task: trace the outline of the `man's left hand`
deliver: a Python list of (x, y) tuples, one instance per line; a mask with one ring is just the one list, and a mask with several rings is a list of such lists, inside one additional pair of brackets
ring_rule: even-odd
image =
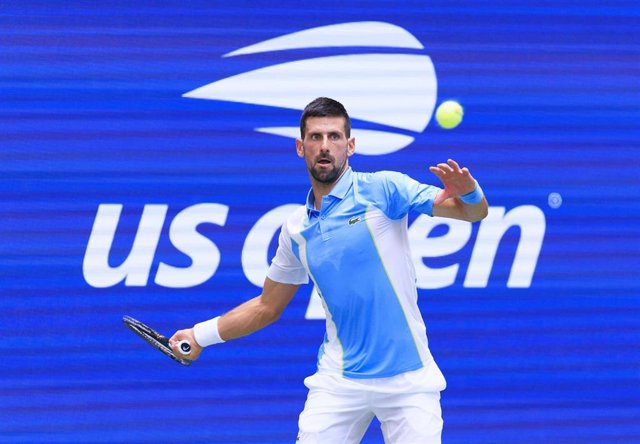
[(441, 180), (444, 188), (437, 196), (434, 202), (435, 205), (439, 204), (449, 198), (460, 196), (470, 193), (475, 189), (476, 185), (475, 181), (466, 167), (460, 168), (457, 162), (452, 159), (448, 159), (447, 163), (440, 163), (436, 166), (430, 166), (429, 170)]

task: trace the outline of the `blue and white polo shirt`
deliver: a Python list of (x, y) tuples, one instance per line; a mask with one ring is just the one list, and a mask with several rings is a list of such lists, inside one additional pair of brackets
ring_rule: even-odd
[(408, 214), (411, 209), (431, 216), (434, 199), (440, 188), (422, 184), (403, 174), (395, 172), (357, 173), (348, 168), (329, 195), (323, 197), (320, 212), (314, 208), (313, 193), (309, 192), (306, 205), (293, 213), (282, 227), (278, 248), (267, 275), (274, 281), (291, 284), (306, 284), (310, 275), (321, 298), (326, 315), (326, 335), (318, 355), (318, 369), (351, 378), (377, 378), (388, 377), (427, 366), (433, 360), (428, 345), (425, 325), (417, 304), (416, 278), (408, 241)]

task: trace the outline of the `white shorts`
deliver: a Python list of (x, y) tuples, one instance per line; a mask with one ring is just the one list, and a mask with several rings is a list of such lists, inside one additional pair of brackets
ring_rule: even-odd
[(322, 373), (317, 373), (305, 379), (305, 384), (309, 390), (304, 409), (299, 418), (299, 431), (296, 443), (307, 444), (351, 444), (359, 443), (375, 415), (380, 422), (385, 444), (440, 444), (443, 425), (440, 403), (440, 391), (446, 387), (446, 382), (436, 364), (432, 362), (427, 368), (401, 374), (390, 378), (368, 379), (353, 379)]

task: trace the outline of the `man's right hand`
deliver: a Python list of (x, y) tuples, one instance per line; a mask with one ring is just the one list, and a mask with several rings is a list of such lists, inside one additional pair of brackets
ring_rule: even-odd
[[(203, 349), (197, 342), (193, 332), (193, 328), (188, 329), (179, 330), (169, 339), (169, 343), (173, 351), (177, 356), (184, 357), (192, 361), (196, 360), (200, 355)], [(188, 341), (191, 346), (191, 350), (189, 354), (185, 355), (180, 351), (179, 346), (179, 342), (184, 340)]]

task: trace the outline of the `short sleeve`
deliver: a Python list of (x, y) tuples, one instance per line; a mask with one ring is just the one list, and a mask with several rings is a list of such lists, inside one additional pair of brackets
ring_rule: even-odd
[(267, 272), (267, 277), (276, 282), (299, 285), (309, 283), (307, 271), (302, 264), (299, 259), (293, 251), (292, 242), (287, 230), (285, 222), (282, 228), (279, 238), (277, 251)]
[(433, 207), (433, 203), (438, 193), (441, 189), (438, 187), (421, 183), (404, 174), (395, 172), (385, 172), (384, 176), (388, 200), (387, 210), (389, 218), (396, 219), (400, 219), (406, 215), (411, 211), (415, 211), (432, 216)]

